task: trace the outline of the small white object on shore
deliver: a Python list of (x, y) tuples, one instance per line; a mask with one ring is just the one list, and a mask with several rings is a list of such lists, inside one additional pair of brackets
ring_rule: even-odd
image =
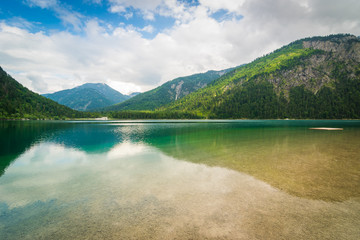
[(101, 118), (96, 118), (93, 120), (104, 120), (104, 121), (109, 119), (107, 118), (109, 117), (99, 117)]

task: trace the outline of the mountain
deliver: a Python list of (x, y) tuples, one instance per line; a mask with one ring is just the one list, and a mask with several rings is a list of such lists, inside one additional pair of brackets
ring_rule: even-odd
[(88, 117), (88, 114), (82, 113), (71, 109), (65, 106), (59, 104), (53, 101), (31, 91), (24, 87), (9, 75), (0, 67), (0, 119), (13, 119), (17, 118), (40, 119), (46, 119), (71, 118), (75, 118)]
[(80, 89), (93, 89), (104, 95), (108, 99), (112, 102), (117, 103), (127, 100), (129, 97), (129, 96), (121, 94), (121, 93), (110, 87), (106, 84), (102, 83), (87, 83), (77, 87)]
[(116, 105), (115, 105), (105, 109), (110, 111), (127, 110), (153, 110), (182, 98), (185, 96), (206, 86), (212, 81), (218, 78), (233, 69), (227, 69), (220, 71), (209, 71), (205, 73), (194, 74), (194, 75), (184, 77), (180, 77), (166, 83), (154, 89), (137, 95), (128, 100)]
[(341, 34), (322, 37), (308, 38), (296, 41), (252, 62), (252, 63), (239, 67), (214, 81), (206, 87), (186, 96), (167, 107), (160, 108), (163, 111), (175, 111), (191, 113), (208, 118), (296, 118), (300, 119), (313, 118), (331, 119), (360, 118), (360, 38), (347, 34)]
[(130, 98), (131, 98), (141, 93), (142, 92), (134, 92), (128, 95)]
[(50, 94), (44, 94), (44, 96), (73, 109), (83, 111), (87, 111), (105, 107), (113, 105), (120, 102), (124, 101), (130, 97), (125, 95), (124, 95), (103, 83), (87, 83), (80, 86), (74, 88), (61, 91)]

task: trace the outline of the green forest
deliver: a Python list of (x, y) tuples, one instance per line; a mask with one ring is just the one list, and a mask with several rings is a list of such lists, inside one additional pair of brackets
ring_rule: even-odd
[(249, 82), (243, 86), (235, 89), (227, 95), (223, 96), (225, 100), (219, 105), (212, 105), (210, 110), (211, 115), (206, 116), (194, 113), (190, 111), (166, 111), (162, 110), (148, 111), (141, 111), (129, 110), (108, 112), (107, 116), (111, 118), (120, 119), (199, 119), (203, 118), (216, 119), (284, 119), (288, 118), (293, 119), (360, 119), (360, 80), (350, 80), (343, 77), (336, 85), (335, 90), (324, 86), (316, 95), (302, 86), (291, 88), (288, 101), (283, 94), (277, 96), (272, 85), (266, 81), (259, 83)]
[(76, 111), (53, 101), (31, 91), (24, 87), (4, 71), (0, 67), (0, 119), (53, 119), (57, 120), (60, 119), (89, 118), (99, 116), (97, 113), (87, 113)]
[(244, 118), (255, 119), (281, 119), (285, 118), (298, 119), (360, 119), (360, 80), (351, 80), (344, 78), (337, 83), (335, 89), (324, 87), (316, 94), (312, 93), (303, 86), (298, 86), (291, 89), (289, 95), (289, 101), (283, 95), (277, 96), (272, 85), (268, 82), (264, 82), (257, 84), (251, 82), (240, 88), (234, 89), (225, 99), (220, 106), (213, 106), (211, 118), (238, 119)]

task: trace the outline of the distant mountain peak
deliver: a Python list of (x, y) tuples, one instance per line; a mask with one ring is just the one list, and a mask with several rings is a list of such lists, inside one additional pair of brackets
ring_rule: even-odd
[(86, 83), (84, 84), (83, 84), (79, 86), (75, 87), (76, 88), (91, 88), (95, 89), (100, 88), (109, 88), (113, 89), (105, 83)]
[(76, 87), (84, 87), (99, 86), (109, 86), (105, 83), (86, 83), (84, 84), (83, 84), (79, 86)]
[(92, 110), (109, 106), (127, 100), (129, 96), (124, 95), (104, 83), (85, 83), (85, 84), (78, 86), (74, 88), (61, 91), (50, 94), (45, 94), (43, 95), (59, 103), (74, 109), (84, 111)]

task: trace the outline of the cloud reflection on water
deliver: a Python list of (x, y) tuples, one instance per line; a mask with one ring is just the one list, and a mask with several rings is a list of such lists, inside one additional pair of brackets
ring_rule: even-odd
[[(231, 155), (237, 151), (253, 153), (260, 142), (255, 140), (267, 137), (267, 145), (261, 147), (266, 149), (270, 148), (275, 154), (282, 152), (283, 146), (287, 149), (298, 136), (284, 138), (288, 133), (262, 129), (258, 131), (221, 127), (208, 134), (209, 126), (204, 125), (198, 126), (182, 124), (166, 125), (155, 125), (137, 124), (135, 128), (125, 124), (120, 126), (84, 126), (62, 129), (63, 133), (50, 135), (41, 142), (33, 144), (10, 165), (0, 180), (0, 236), (12, 239), (20, 238), (25, 231), (30, 238), (67, 239), (105, 238), (109, 239), (132, 238), (151, 238), (162, 239), (183, 238), (202, 239), (206, 238), (251, 239), (265, 238), (274, 239), (289, 238), (306, 239), (312, 238), (323, 239), (356, 239), (360, 235), (359, 224), (360, 202), (355, 199), (342, 202), (328, 202), (305, 199), (293, 196), (272, 187), (268, 184), (243, 173), (223, 168), (194, 163), (201, 154), (204, 162), (208, 156), (210, 161), (220, 161), (226, 152)], [(96, 143), (100, 143), (104, 134), (110, 134), (104, 140), (109, 148), (98, 152)], [(93, 139), (66, 141), (83, 130), (81, 137)], [(314, 135), (306, 137), (314, 151), (318, 151), (318, 147), (311, 142)], [(331, 135), (321, 136), (320, 140), (336, 138)], [(247, 145), (238, 145), (246, 141)]]

